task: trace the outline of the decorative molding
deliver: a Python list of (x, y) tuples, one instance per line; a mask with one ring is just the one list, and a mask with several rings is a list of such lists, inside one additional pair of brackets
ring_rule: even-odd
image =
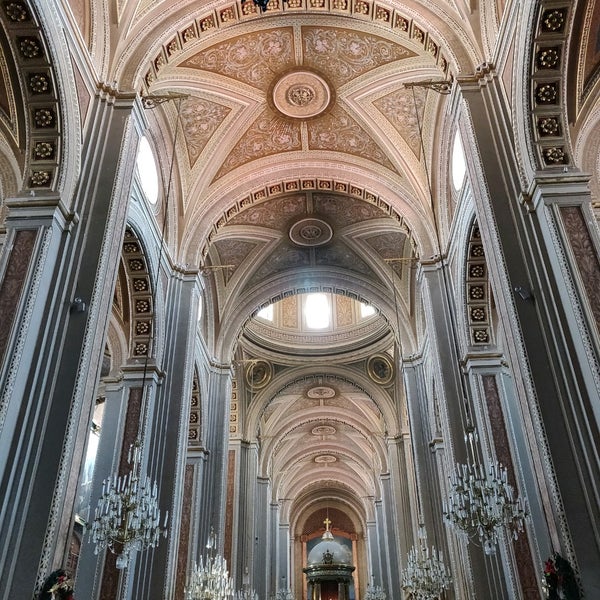
[[(440, 43), (423, 27), (415, 22), (413, 18), (389, 5), (377, 0), (361, 0), (354, 2), (346, 0), (271, 0), (266, 14), (284, 13), (288, 15), (304, 13), (321, 15), (326, 12), (332, 15), (352, 16), (366, 22), (370, 22), (380, 27), (386, 27), (401, 40), (409, 41), (421, 48), (423, 52), (431, 56), (432, 63), (436, 65), (443, 74), (447, 74), (449, 65), (447, 57), (449, 54), (442, 49)], [(237, 0), (232, 4), (200, 15), (192, 21), (181, 26), (173, 37), (163, 45), (151, 61), (144, 77), (144, 84), (148, 88), (157, 80), (162, 70), (169, 64), (178, 60), (180, 54), (196, 42), (215, 33), (216, 30), (228, 27), (262, 15), (254, 3)]]
[(397, 212), (392, 206), (381, 197), (365, 188), (349, 182), (322, 178), (292, 178), (262, 187), (250, 192), (243, 198), (237, 201), (223, 212), (213, 223), (212, 227), (207, 236), (201, 252), (203, 263), (205, 262), (212, 242), (219, 231), (240, 213), (250, 207), (271, 198), (277, 197), (281, 195), (300, 191), (331, 192), (362, 200), (382, 210), (386, 215), (391, 217), (400, 224), (403, 231), (409, 238), (414, 247), (415, 243), (403, 216)]

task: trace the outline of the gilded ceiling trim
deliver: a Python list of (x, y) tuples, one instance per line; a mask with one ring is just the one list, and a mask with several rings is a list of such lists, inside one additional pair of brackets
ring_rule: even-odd
[(401, 229), (409, 238), (414, 249), (415, 244), (403, 216), (396, 212), (394, 208), (379, 196), (364, 188), (351, 183), (331, 179), (309, 178), (294, 178), (265, 186), (253, 191), (243, 198), (237, 201), (231, 206), (214, 222), (203, 247), (201, 255), (203, 265), (206, 261), (210, 246), (218, 232), (233, 218), (241, 212), (257, 203), (288, 193), (303, 191), (332, 192), (350, 196), (362, 200), (379, 208), (400, 224)]
[[(270, 0), (268, 14), (293, 14), (312, 13), (348, 16), (366, 22), (376, 23), (378, 27), (385, 26), (405, 40), (409, 40), (422, 47), (423, 52), (429, 54), (444, 75), (448, 73), (448, 61), (438, 42), (422, 27), (415, 23), (414, 19), (410, 18), (388, 4), (372, 0), (285, 0)], [(206, 35), (214, 33), (215, 30), (232, 26), (260, 16), (258, 8), (251, 2), (243, 2), (239, 0), (225, 7), (208, 12), (183, 26), (167, 43), (162, 45), (152, 61), (144, 77), (145, 84), (148, 89), (158, 77), (162, 69), (177, 58), (181, 52)]]
[(55, 181), (58, 167), (61, 126), (59, 103), (57, 95), (57, 80), (42, 29), (36, 18), (32, 3), (20, 0), (2, 3), (2, 16), (21, 78), (21, 87), (24, 92), (24, 112), (30, 137), (27, 141), (28, 151), (25, 181), (25, 186), (38, 189), (51, 188)]

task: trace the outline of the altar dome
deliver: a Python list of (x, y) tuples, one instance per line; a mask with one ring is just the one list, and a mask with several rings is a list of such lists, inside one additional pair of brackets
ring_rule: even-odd
[(320, 541), (310, 552), (307, 559), (308, 566), (319, 565), (319, 564), (352, 565), (352, 552), (350, 548), (334, 538), (334, 539), (325, 540)]

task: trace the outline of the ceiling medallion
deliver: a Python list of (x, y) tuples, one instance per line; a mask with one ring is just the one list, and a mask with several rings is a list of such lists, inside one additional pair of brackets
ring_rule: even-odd
[(330, 106), (333, 96), (330, 86), (321, 74), (305, 69), (298, 69), (285, 73), (273, 84), (271, 99), (274, 106), (281, 114), (289, 118), (298, 119), (309, 119), (320, 115)]
[(267, 385), (270, 381), (272, 377), (272, 370), (271, 365), (269, 362), (262, 360), (251, 360), (245, 371), (246, 382), (252, 389), (259, 389)]
[(334, 435), (337, 431), (335, 427), (327, 425), (320, 425), (314, 427), (311, 432), (314, 436), (330, 435)]
[(329, 242), (333, 236), (333, 231), (330, 225), (321, 219), (313, 217), (310, 217), (301, 219), (292, 225), (289, 231), (289, 236), (292, 242), (300, 246), (306, 247), (309, 246), (314, 247), (321, 246)]
[(313, 399), (327, 399), (336, 397), (336, 392), (333, 388), (326, 386), (317, 386), (312, 388), (307, 391), (307, 397)]
[(371, 379), (378, 384), (383, 385), (390, 383), (394, 375), (394, 366), (390, 359), (385, 355), (378, 354), (371, 357), (367, 363), (367, 371)]
[(324, 455), (319, 455), (314, 458), (314, 462), (317, 463), (333, 463), (337, 461), (337, 457), (333, 455), (329, 454), (322, 454)]

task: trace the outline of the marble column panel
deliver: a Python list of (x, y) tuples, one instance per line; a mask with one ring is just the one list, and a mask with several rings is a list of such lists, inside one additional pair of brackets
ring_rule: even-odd
[(27, 230), (23, 229), (15, 232), (12, 247), (0, 285), (0, 313), (2, 317), (2, 327), (0, 327), (0, 368), (4, 362), (10, 334), (12, 330), (22, 292), (27, 276), (28, 269), (31, 262), (33, 249), (36, 237), (36, 230)]
[[(494, 374), (482, 375), (482, 380), (497, 460), (507, 469), (508, 481), (515, 491), (515, 498), (520, 495), (515, 476), (515, 471), (505, 424), (497, 382)], [(515, 541), (514, 548), (517, 566), (519, 583), (525, 600), (540, 600), (540, 594), (538, 588), (538, 573), (534, 564), (529, 546), (527, 532), (523, 531)]]

